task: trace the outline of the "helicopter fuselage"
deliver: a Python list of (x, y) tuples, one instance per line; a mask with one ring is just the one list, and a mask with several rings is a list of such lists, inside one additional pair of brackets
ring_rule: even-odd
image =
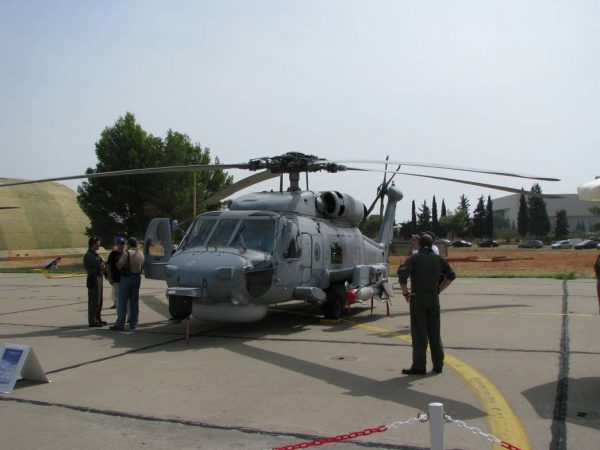
[(363, 235), (357, 227), (363, 216), (364, 206), (353, 199), (340, 193), (318, 193), (306, 192), (272, 192), (252, 194), (241, 197), (232, 203), (229, 210), (210, 212), (199, 215), (188, 229), (176, 251), (171, 255), (164, 239), (169, 232), (156, 224), (154, 232), (151, 224), (146, 235), (147, 276), (166, 279), (171, 314), (178, 318), (192, 314), (196, 319), (243, 322), (259, 320), (266, 315), (269, 305), (296, 299), (322, 304), (327, 315), (338, 316), (345, 303), (369, 297), (388, 298), (391, 294), (387, 279), (388, 275), (386, 246)]

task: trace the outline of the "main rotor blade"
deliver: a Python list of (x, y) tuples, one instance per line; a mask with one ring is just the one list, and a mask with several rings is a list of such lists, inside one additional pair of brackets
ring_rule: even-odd
[[(523, 193), (526, 195), (534, 195), (529, 191), (503, 186), (458, 179), (429, 175), (392, 171), (386, 171), (389, 173), (395, 173), (399, 175), (404, 175), (448, 181), (457, 183), (482, 187), (514, 193)], [(347, 170), (374, 172), (385, 172), (381, 170), (353, 168), (347, 168)], [(550, 194), (541, 194), (541, 197), (553, 199), (562, 198), (561, 196)]]
[(352, 160), (342, 160), (328, 161), (334, 163), (350, 163), (357, 164), (361, 163), (368, 164), (396, 164), (417, 167), (433, 168), (480, 173), (504, 176), (523, 178), (545, 181), (561, 181), (557, 178), (545, 177), (534, 175), (523, 174), (487, 169), (480, 169), (470, 168), (440, 164), (433, 164), (412, 162), (379, 160), (363, 160), (356, 159)]
[(239, 191), (258, 183), (264, 181), (281, 176), (280, 174), (272, 173), (269, 170), (260, 172), (245, 178), (237, 182), (214, 194), (206, 199), (206, 204), (211, 205), (218, 204), (222, 200), (234, 194)]
[(209, 171), (229, 169), (246, 169), (249, 167), (248, 163), (243, 163), (239, 164), (219, 164), (197, 165), (173, 166), (158, 167), (134, 169), (106, 172), (94, 172), (87, 174), (69, 176), (34, 180), (26, 180), (15, 182), (0, 184), (0, 188), (4, 187), (29, 184), (69, 180), (80, 179), (86, 179), (135, 175), (143, 175), (163, 173), (177, 173), (201, 171)]

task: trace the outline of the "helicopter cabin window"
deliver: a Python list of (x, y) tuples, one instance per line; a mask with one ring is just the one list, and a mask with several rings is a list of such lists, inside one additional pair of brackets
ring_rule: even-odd
[(334, 264), (339, 264), (343, 263), (343, 257), (342, 246), (340, 242), (333, 241), (332, 240), (330, 250), (331, 248), (331, 263)]
[(273, 253), (275, 230), (275, 222), (271, 219), (245, 219), (242, 223), (231, 245), (238, 248), (255, 250), (267, 253)]
[(194, 223), (191, 229), (186, 237), (179, 247), (182, 249), (203, 246), (205, 246), (207, 239), (214, 227), (217, 221), (215, 220), (198, 219)]
[(234, 230), (237, 226), (240, 220), (236, 219), (225, 219), (218, 221), (218, 226), (217, 226), (208, 243), (207, 246), (226, 246), (230, 240)]

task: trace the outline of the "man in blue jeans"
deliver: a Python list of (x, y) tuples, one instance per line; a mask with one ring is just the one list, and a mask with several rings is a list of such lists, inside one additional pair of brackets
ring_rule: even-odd
[(137, 328), (139, 308), (139, 292), (141, 284), (141, 272), (143, 268), (144, 260), (144, 254), (137, 248), (138, 244), (136, 238), (129, 238), (127, 241), (127, 249), (120, 258), (117, 263), (117, 267), (120, 271), (121, 275), (121, 279), (119, 287), (117, 318), (115, 325), (109, 328), (114, 331), (124, 331), (128, 302), (130, 302), (130, 330), (134, 330)]

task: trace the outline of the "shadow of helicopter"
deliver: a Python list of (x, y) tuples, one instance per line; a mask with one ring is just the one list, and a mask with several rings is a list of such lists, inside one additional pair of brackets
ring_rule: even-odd
[(568, 390), (568, 403), (564, 407), (563, 413), (556, 411), (557, 382), (552, 382), (537, 386), (524, 391), (523, 394), (527, 399), (541, 418), (558, 422), (568, 422), (580, 426), (596, 429), (600, 429), (600, 412), (597, 407), (600, 401), (600, 377), (591, 377), (575, 378), (569, 377), (564, 384)]

